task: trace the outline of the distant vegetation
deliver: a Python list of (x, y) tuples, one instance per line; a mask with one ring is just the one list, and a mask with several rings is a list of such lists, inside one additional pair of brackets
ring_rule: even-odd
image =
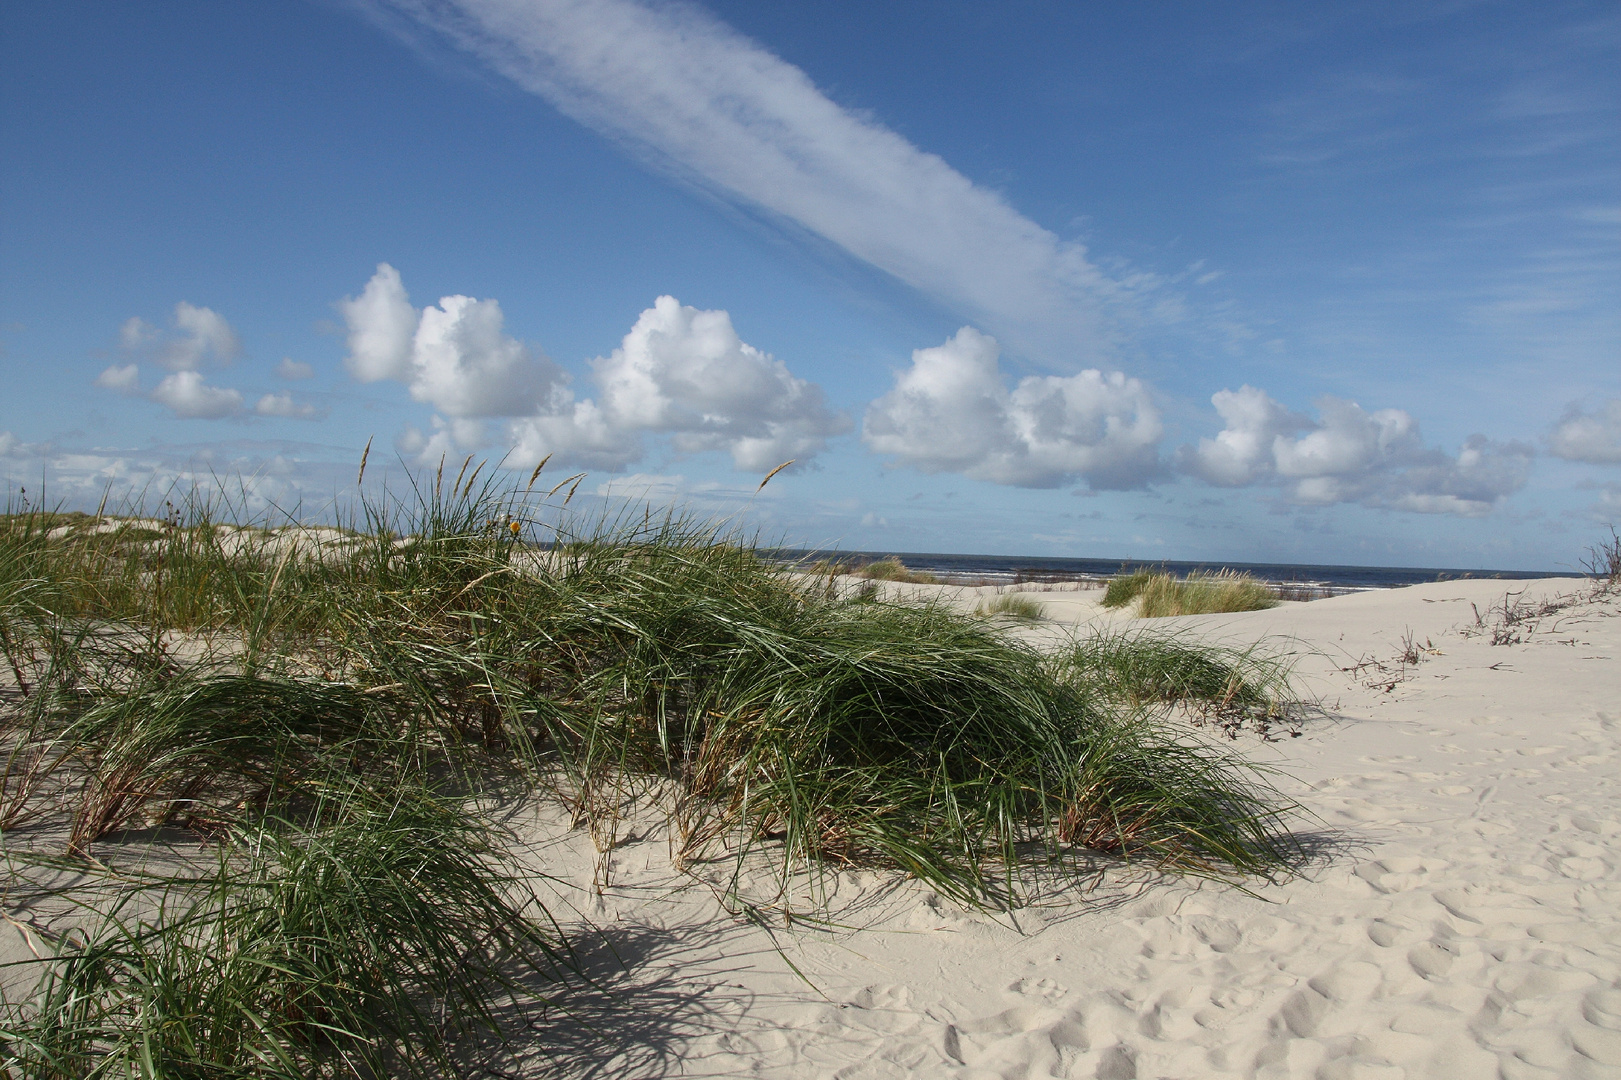
[(1583, 568), (1598, 583), (1600, 588), (1606, 591), (1621, 589), (1621, 536), (1613, 526), (1609, 526), (1609, 538), (1594, 545), (1589, 549), (1587, 558), (1583, 562)]
[(870, 580), (925, 584), (937, 584), (939, 579), (933, 574), (908, 568), (894, 555), (868, 563), (853, 572), (858, 576)]
[(1120, 608), (1137, 601), (1139, 616), (1147, 618), (1202, 614), (1253, 611), (1275, 607), (1279, 601), (1275, 591), (1247, 574), (1224, 571), (1213, 574), (1193, 574), (1181, 579), (1163, 571), (1139, 570), (1127, 575), (1117, 576), (1109, 581), (1102, 604), (1108, 608)]
[[(410, 498), (367, 501), (341, 530), (277, 526), (194, 501), (158, 520), (15, 513), (0, 519), (0, 822), (9, 859), (7, 896), (82, 906), (79, 931), (36, 934), (55, 950), (31, 996), (8, 1003), (0, 1027), (0, 1075), (54, 1078), (108, 1076), (356, 1077), (453, 1073), (458, 1046), (499, 1044), (508, 1010), (543, 1000), (548, 980), (569, 978), (568, 947), (506, 849), (502, 808), (538, 798), (557, 802), (608, 852), (629, 804), (646, 799), (667, 816), (679, 865), (760, 856), (779, 871), (785, 909), (791, 875), (850, 864), (900, 870), (967, 904), (1014, 904), (1031, 867), (1061, 871), (1090, 850), (1194, 874), (1271, 873), (1294, 858), (1282, 798), (1244, 761), (1162, 722), (1167, 702), (1264, 709), (1284, 684), (1246, 658), (1187, 642), (1117, 637), (1053, 657), (948, 604), (857, 598), (758, 557), (746, 539), (674, 516), (578, 525), (555, 503), (431, 477)], [(209, 845), (199, 867), (158, 871), (135, 866), (149, 829), (180, 830)]]
[(979, 614), (990, 616), (1003, 616), (1028, 621), (1039, 621), (1045, 616), (1042, 604), (1028, 596), (1017, 593), (1005, 593), (981, 602), (976, 609)]

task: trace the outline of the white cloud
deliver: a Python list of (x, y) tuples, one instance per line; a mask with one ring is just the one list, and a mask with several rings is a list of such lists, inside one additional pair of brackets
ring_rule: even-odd
[(1606, 484), (1599, 488), (1599, 498), (1587, 511), (1587, 516), (1596, 521), (1608, 524), (1621, 523), (1621, 484)]
[(288, 393), (263, 394), (254, 407), (254, 411), (257, 415), (284, 418), (312, 419), (321, 419), (325, 417), (326, 411), (306, 402), (298, 402)]
[(1177, 460), (1183, 470), (1217, 486), (1240, 486), (1267, 482), (1285, 487), (1293, 501), (1305, 504), (1353, 503), (1416, 512), (1478, 516), (1489, 512), (1500, 500), (1524, 486), (1533, 451), (1519, 443), (1496, 443), (1479, 434), (1468, 438), (1456, 458), (1424, 445), (1416, 418), (1399, 408), (1368, 412), (1356, 403), (1328, 396), (1318, 400), (1318, 420), (1290, 412), (1264, 392), (1246, 385), (1236, 391), (1222, 390), (1211, 399), (1226, 426), (1216, 437), (1180, 449)]
[(520, 469), (554, 453), (583, 467), (619, 470), (642, 457), (644, 433), (667, 435), (680, 452), (726, 451), (740, 470), (765, 470), (790, 458), (807, 459), (823, 449), (827, 438), (849, 429), (849, 420), (827, 408), (820, 388), (791, 374), (783, 363), (740, 340), (726, 311), (700, 311), (666, 296), (642, 313), (618, 350), (593, 362), (593, 374), (601, 392), (597, 399), (576, 399), (566, 373), (542, 355), (504, 334), (498, 302), (453, 295), (420, 312), (412, 307), (397, 271), (383, 263), (359, 297), (338, 303), (349, 328), (348, 370), (361, 381), (393, 379), (406, 383), (415, 398), (439, 410), (430, 434), (411, 427), (395, 443), (402, 453), (423, 463), (486, 442), (485, 418), (510, 418), (505, 433), (512, 450), (507, 463)]
[(616, 477), (596, 486), (595, 494), (604, 497), (614, 497), (636, 501), (645, 501), (671, 505), (685, 493), (685, 476), (636, 473), (620, 477)]
[(120, 342), (122, 347), (128, 350), (141, 349), (157, 340), (159, 333), (153, 326), (138, 316), (132, 316), (122, 325), (120, 331)]
[(304, 380), (312, 378), (314, 374), (313, 366), (305, 362), (295, 361), (288, 357), (284, 357), (275, 367), (274, 372), (277, 377), (291, 381)]
[(431, 418), (431, 432), (425, 433), (413, 425), (407, 425), (395, 439), (395, 447), (402, 455), (424, 465), (433, 464), (456, 454), (459, 448), (462, 452), (474, 450), (484, 445), (488, 439), (485, 424), (481, 420), (455, 419), (448, 420), (436, 415)]
[(240, 344), (234, 331), (223, 317), (207, 307), (198, 307), (181, 300), (175, 307), (174, 323), (178, 333), (165, 343), (158, 353), (159, 361), (174, 371), (196, 371), (210, 356), (218, 363), (228, 363), (240, 352)]
[(138, 394), (138, 382), (139, 370), (138, 365), (132, 363), (127, 365), (109, 367), (102, 371), (95, 381), (96, 386), (127, 395)]
[(618, 350), (594, 363), (595, 379), (601, 390), (601, 407), (610, 425), (621, 430), (671, 433), (675, 447), (682, 452), (726, 450), (739, 470), (768, 470), (788, 459), (806, 459), (825, 448), (827, 437), (849, 430), (849, 421), (827, 409), (820, 387), (793, 376), (784, 364), (741, 340), (724, 310), (701, 311), (664, 295), (642, 313)]
[(390, 379), (408, 383), (413, 375), (413, 340), (420, 318), (418, 311), (411, 305), (397, 269), (381, 262), (359, 297), (342, 299), (335, 305), (347, 324), (349, 353), (343, 362), (351, 375), (363, 383)]
[(996, 340), (967, 326), (941, 346), (913, 351), (912, 367), (897, 373), (894, 387), (868, 407), (862, 438), (871, 449), (926, 472), (956, 472), (978, 479), (1025, 487), (1052, 487), (1083, 477), (1093, 489), (1142, 487), (1159, 469), (1157, 446), (1164, 430), (1145, 384), (1121, 374), (1088, 369), (1070, 377), (1027, 376), (1009, 392), (999, 365), (1000, 350)]
[(563, 461), (589, 469), (618, 470), (639, 459), (643, 452), (637, 433), (614, 426), (593, 400), (560, 402), (558, 411), (512, 421), (507, 427), (512, 450), (506, 461), (514, 468), (530, 467), (549, 455), (560, 455)]
[(516, 83), (578, 121), (623, 143), (646, 161), (735, 202), (766, 210), (962, 311), (1021, 345), (1062, 360), (1099, 347), (1101, 305), (1149, 282), (1117, 283), (1101, 273), (1078, 244), (1065, 241), (1016, 211), (998, 193), (978, 186), (941, 160), (879, 123), (830, 101), (806, 74), (693, 5), (607, 0), (370, 0), (374, 10), (397, 11), (436, 30)]
[(242, 412), (243, 398), (238, 390), (220, 388), (208, 385), (201, 374), (195, 371), (179, 371), (166, 376), (150, 394), (150, 399), (170, 408), (178, 418), (218, 419)]
[(1595, 464), (1608, 464), (1621, 462), (1621, 398), (1608, 400), (1592, 414), (1585, 413), (1579, 406), (1572, 406), (1560, 420), (1546, 439), (1552, 453), (1561, 458)]
[(240, 341), (226, 319), (211, 309), (180, 301), (173, 310), (173, 331), (161, 332), (138, 316), (129, 318), (120, 326), (119, 337), (120, 346), (127, 351), (150, 352), (159, 363), (173, 371), (196, 371), (209, 361), (226, 365), (240, 353)]
[[(240, 342), (227, 321), (213, 310), (181, 301), (175, 306), (174, 331), (164, 335), (137, 316), (129, 319), (120, 327), (120, 345), (129, 350), (150, 350), (161, 363), (173, 370), (151, 391), (143, 394), (139, 386), (139, 366), (134, 363), (106, 367), (95, 380), (96, 386), (132, 397), (144, 397), (167, 407), (180, 418), (217, 419), (243, 412), (243, 395), (237, 390), (210, 386), (198, 369), (209, 360), (226, 364), (240, 352)], [(256, 411), (267, 414), (277, 405), (268, 394)]]
[(499, 302), (454, 295), (420, 311), (412, 307), (395, 268), (381, 263), (360, 297), (342, 300), (337, 305), (347, 324), (350, 353), (344, 363), (353, 376), (365, 382), (391, 379), (406, 383), (413, 397), (454, 418), (524, 416), (542, 407), (555, 392), (562, 390), (566, 377), (548, 358), (505, 334)]

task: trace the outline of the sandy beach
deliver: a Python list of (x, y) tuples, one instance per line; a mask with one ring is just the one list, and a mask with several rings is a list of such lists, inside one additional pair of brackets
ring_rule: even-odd
[[(597, 988), (568, 990), (536, 1028), (535, 1064), (593, 1078), (658, 1076), (1046, 1078), (1536, 1078), (1621, 1076), (1621, 797), (1616, 752), (1621, 735), (1621, 599), (1574, 600), (1580, 581), (1553, 579), (1525, 583), (1461, 580), (1284, 605), (1268, 611), (1177, 620), (1187, 633), (1289, 653), (1300, 690), (1319, 706), (1270, 741), (1243, 732), (1233, 746), (1278, 770), (1275, 782), (1302, 807), (1295, 820), (1311, 859), (1293, 880), (1238, 884), (1158, 877), (1113, 865), (1088, 889), (1053, 890), (1014, 914), (970, 913), (894, 875), (844, 872), (829, 880), (828, 929), (749, 918), (714, 884), (673, 872), (657, 821), (627, 831), (607, 858), (608, 887), (592, 887), (600, 862), (589, 838), (546, 817), (518, 822), (554, 884), (559, 916), (595, 926), (576, 940)], [(1038, 594), (1050, 620), (1026, 633), (1055, 639), (1103, 617), (1096, 592)]]

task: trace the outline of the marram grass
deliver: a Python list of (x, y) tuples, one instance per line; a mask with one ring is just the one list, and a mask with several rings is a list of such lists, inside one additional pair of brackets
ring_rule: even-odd
[[(1053, 655), (1024, 644), (996, 622), (937, 605), (854, 597), (756, 556), (750, 538), (671, 515), (582, 522), (543, 497), (439, 477), (399, 497), (364, 501), (339, 530), (217, 517), (217, 507), (194, 501), (159, 522), (27, 514), (0, 517), (0, 650), (19, 695), (0, 715), (0, 823), (11, 841), (61, 835), (70, 859), (116, 858), (121, 831), (162, 825), (194, 830), (222, 846), (219, 873), (203, 881), (164, 884), (158, 918), (132, 915), (145, 900), (99, 897), (104, 920), (68, 943), (31, 1000), (13, 1004), (4, 1051), (25, 1075), (130, 1075), (142, 1047), (158, 1047), (178, 1065), (149, 1075), (370, 1075), (438, 1066), (448, 1046), (419, 1027), (429, 1000), (489, 1032), (496, 998), (521, 1000), (529, 983), (503, 971), (554, 972), (557, 941), (531, 903), (508, 908), (499, 829), (478, 808), (526, 798), (558, 799), (606, 845), (629, 797), (656, 798), (668, 815), (679, 862), (766, 857), (788, 882), (798, 872), (848, 864), (900, 869), (969, 904), (1017, 902), (1024, 874), (1087, 849), (1191, 874), (1248, 875), (1286, 870), (1295, 856), (1283, 801), (1260, 773), (1230, 752), (1171, 725), (1144, 702), (1285, 692), (1216, 650), (1134, 638)], [(394, 888), (398, 853), (449, 898), (437, 926)], [(359, 905), (419, 941), (396, 955)], [(319, 994), (365, 983), (358, 1014)], [(366, 851), (366, 877), (347, 876), (334, 853)], [(441, 963), (453, 948), (487, 957), (454, 974)], [(459, 818), (450, 832), (440, 812), (450, 792)]]
[[(10, 1005), (0, 1024), (0, 1075), (56, 1080), (108, 1077), (320, 1077), (441, 1076), (454, 1073), (459, 1043), (502, 1037), (501, 1012), (538, 994), (541, 980), (567, 964), (555, 929), (515, 875), (501, 867), (485, 833), (456, 801), (402, 791), (386, 802), (361, 789), (317, 791), (296, 821), (266, 815), (240, 828), (218, 849), (214, 870), (193, 875), (142, 876), (111, 889), (88, 924), (58, 939), (30, 999)], [(528, 971), (529, 985), (513, 974)]]
[(1037, 621), (1044, 618), (1044, 609), (1040, 601), (1019, 593), (1005, 593), (981, 602), (976, 608), (976, 613), (988, 616), (1000, 616), (1027, 621)]
[(1224, 571), (1213, 574), (1193, 574), (1181, 580), (1163, 571), (1137, 570), (1130, 574), (1117, 576), (1109, 581), (1102, 604), (1109, 608), (1123, 607), (1136, 602), (1139, 616), (1146, 618), (1261, 610), (1277, 606), (1278, 598), (1271, 589), (1247, 574)]

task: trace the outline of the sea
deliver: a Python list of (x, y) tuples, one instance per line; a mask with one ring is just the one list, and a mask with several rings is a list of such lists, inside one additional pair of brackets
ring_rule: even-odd
[(1244, 573), (1264, 582), (1334, 593), (1388, 588), (1453, 579), (1498, 579), (1510, 581), (1552, 577), (1583, 577), (1574, 571), (1507, 571), (1474, 569), (1228, 562), (1150, 561), (994, 555), (975, 555), (916, 552), (778, 549), (771, 554), (785, 562), (812, 563), (823, 560), (852, 565), (893, 557), (910, 569), (933, 574), (943, 582), (958, 584), (1002, 584), (1101, 580), (1140, 568), (1162, 570), (1177, 576), (1225, 571)]

